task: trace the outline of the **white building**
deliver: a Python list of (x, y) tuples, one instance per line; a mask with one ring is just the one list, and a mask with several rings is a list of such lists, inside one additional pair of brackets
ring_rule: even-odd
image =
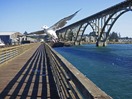
[[(2, 38), (7, 37), (5, 38), (9, 37), (9, 39), (4, 39), (3, 42), (9, 42), (8, 44), (18, 43), (18, 35), (23, 35), (21, 33), (17, 32), (0, 32), (0, 36), (2, 41)], [(4, 43), (6, 44), (8, 43)]]
[(118, 42), (123, 43), (132, 43), (132, 38), (128, 38), (124, 37), (125, 38), (120, 38), (119, 37)]

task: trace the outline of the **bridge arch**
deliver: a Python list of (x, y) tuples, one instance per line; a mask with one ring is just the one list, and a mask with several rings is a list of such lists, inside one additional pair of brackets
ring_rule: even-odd
[[(81, 37), (79, 42), (79, 45), (83, 38), (82, 37), (84, 36), (85, 32), (87, 32), (87, 29), (90, 30), (91, 29), (91, 32), (95, 32), (94, 26), (95, 27), (95, 24), (93, 22), (90, 23), (90, 22), (87, 22), (83, 24), (86, 24), (85, 27), (84, 26), (82, 31)], [(90, 29), (88, 29), (88, 26)], [(90, 32), (86, 34), (89, 34)], [(93, 23), (92, 25), (91, 23)], [(94, 24), (94, 25), (93, 24)], [(81, 32), (81, 31), (80, 31)]]
[[(101, 40), (102, 35), (105, 33), (105, 38), (101, 41), (105, 42), (106, 42), (106, 41), (108, 38), (111, 30), (116, 21), (120, 18), (118, 17), (122, 17), (120, 16), (129, 11), (132, 11), (132, 9), (128, 8), (126, 9), (122, 9), (121, 11), (117, 11), (110, 15), (106, 22), (105, 23), (100, 34), (100, 38), (99, 36), (98, 41)], [(106, 30), (107, 27), (107, 32)]]
[(81, 24), (80, 25), (76, 34), (75, 40), (74, 41), (74, 45), (76, 45), (76, 42), (79, 46), (80, 44), (81, 39), (82, 41), (82, 37), (86, 28), (88, 24), (87, 22)]
[(129, 11), (132, 11), (132, 1), (130, 0), (126, 0), (122, 2), (111, 7), (99, 12), (95, 14), (85, 18), (70, 25), (59, 30), (58, 29), (58, 33), (61, 33), (61, 31), (67, 31), (67, 29), (71, 28), (73, 32), (75, 27), (76, 29), (77, 30), (75, 34), (76, 34), (74, 41), (74, 45), (76, 41), (77, 43), (78, 41), (78, 36), (79, 38), (80, 34), (82, 34), (81, 36), (81, 40), (83, 35), (87, 27), (88, 26), (90, 25), (95, 33), (96, 33), (97, 37), (96, 35), (96, 46), (106, 46), (107, 42), (106, 42), (109, 36), (110, 31), (117, 20), (121, 15)]

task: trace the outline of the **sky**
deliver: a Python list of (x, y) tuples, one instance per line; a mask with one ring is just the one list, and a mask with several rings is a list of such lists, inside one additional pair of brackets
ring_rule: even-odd
[[(1, 34), (3, 32), (12, 31), (24, 33), (25, 31), (29, 32), (27, 33), (40, 30), (43, 25), (51, 26), (57, 22), (61, 19), (72, 14), (78, 10), (81, 9), (81, 10), (72, 20), (68, 21), (68, 24), (66, 25), (69, 25), (75, 22), (92, 15), (103, 10), (121, 2), (125, 0), (0, 0), (0, 30)], [(127, 37), (125, 36), (132, 37), (132, 17), (132, 12), (129, 11), (121, 16), (114, 25), (111, 31), (112, 32), (113, 31), (121, 34), (122, 37)]]

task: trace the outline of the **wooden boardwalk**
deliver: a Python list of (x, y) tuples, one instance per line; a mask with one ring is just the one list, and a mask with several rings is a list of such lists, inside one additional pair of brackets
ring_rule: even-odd
[(0, 99), (59, 99), (59, 98), (55, 84), (49, 63), (46, 55), (44, 46), (42, 43), (39, 47), (39, 45), (27, 51), (23, 54), (5, 64), (1, 66), (0, 67)]

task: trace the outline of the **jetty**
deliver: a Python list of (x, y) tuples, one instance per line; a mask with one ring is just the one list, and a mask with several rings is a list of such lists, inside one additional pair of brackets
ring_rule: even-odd
[(27, 44), (15, 46), (14, 47), (4, 48), (0, 49), (0, 99), (112, 99), (112, 97), (111, 97), (104, 92), (78, 70), (69, 62), (52, 48), (52, 47), (45, 43), (35, 43), (31, 44)]

